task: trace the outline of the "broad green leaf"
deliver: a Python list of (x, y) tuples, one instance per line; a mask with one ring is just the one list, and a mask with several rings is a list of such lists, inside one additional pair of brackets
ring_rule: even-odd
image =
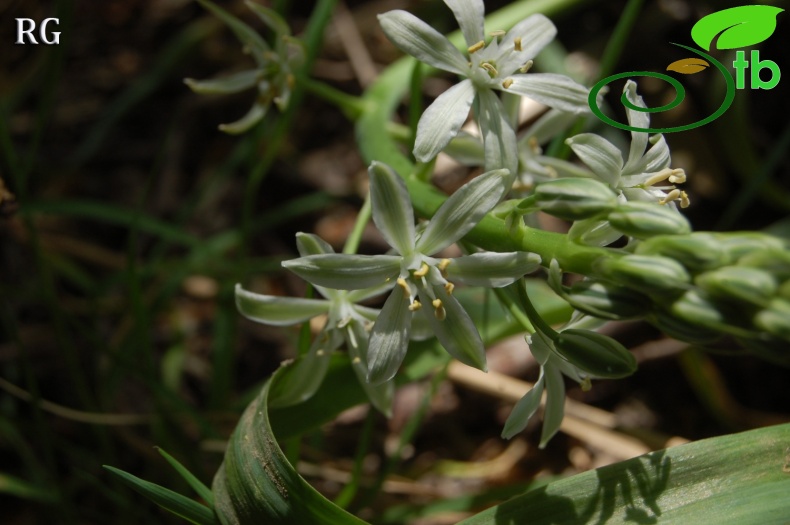
[(280, 448), (270, 425), (267, 403), (269, 390), (274, 383), (280, 379), (284, 368), (280, 368), (263, 387), (259, 396), (248, 406), (231, 438), (222, 464), (214, 479), (215, 510), (223, 525), (236, 524), (275, 524), (294, 525), (325, 524), (353, 525), (365, 523), (327, 500), (303, 479), (289, 462)]
[(790, 423), (731, 435), (708, 439), (652, 453), (557, 481), (517, 497), (463, 521), (459, 525), (512, 525), (526, 523), (530, 525), (565, 524), (664, 523), (680, 524), (757, 525), (785, 523), (790, 515), (790, 458), (787, 453), (790, 442)]
[(783, 9), (776, 7), (764, 5), (746, 5), (715, 12), (706, 16), (697, 22), (693, 27), (691, 33), (692, 38), (697, 45), (706, 50), (710, 51), (714, 39), (719, 36), (715, 46), (719, 49), (732, 49), (752, 46), (764, 41), (772, 35), (776, 28), (776, 18)]
[(168, 511), (196, 525), (220, 525), (211, 509), (195, 501), (175, 492), (150, 482), (146, 481), (116, 468), (107, 465), (103, 466), (125, 484)]

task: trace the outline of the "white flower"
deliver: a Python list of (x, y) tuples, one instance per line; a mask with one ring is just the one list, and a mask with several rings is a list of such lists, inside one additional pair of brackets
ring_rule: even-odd
[(219, 129), (230, 134), (239, 134), (245, 132), (261, 120), (266, 114), (272, 102), (282, 111), (287, 107), (295, 82), (295, 72), (304, 62), (304, 49), (302, 43), (291, 36), (290, 29), (284, 20), (274, 11), (250, 1), (245, 2), (274, 33), (275, 44), (273, 50), (256, 31), (229, 13), (208, 0), (197, 0), (205, 7), (210, 10), (230, 27), (256, 62), (256, 68), (244, 71), (222, 78), (199, 81), (192, 79), (185, 79), (185, 83), (194, 91), (201, 94), (230, 94), (257, 87), (258, 95), (250, 110), (242, 117), (235, 122), (220, 125)]
[(430, 65), (466, 78), (438, 97), (428, 108), (419, 121), (414, 150), (415, 157), (424, 163), (433, 159), (459, 131), (474, 101), (485, 145), (486, 169), (507, 168), (515, 176), (518, 164), (515, 133), (500, 99), (494, 94), (493, 90), (525, 96), (557, 109), (577, 113), (588, 111), (588, 90), (567, 77), (555, 74), (526, 74), (538, 52), (556, 35), (556, 27), (543, 15), (533, 15), (521, 21), (503, 36), (498, 34), (486, 46), (484, 31), (484, 6), (482, 0), (443, 0), (452, 10), (468, 45), (468, 56), (464, 56), (450, 41), (424, 22), (407, 12), (396, 10), (379, 15), (380, 24), (388, 38), (403, 51)]
[[(355, 304), (368, 298), (382, 294), (392, 286), (385, 283), (381, 286), (350, 291), (329, 289), (317, 286), (317, 291), (327, 299), (315, 299), (273, 296), (258, 294), (236, 287), (236, 303), (239, 310), (244, 316), (254, 321), (275, 326), (283, 326), (301, 323), (319, 315), (326, 315), (327, 319), (322, 331), (318, 334), (306, 355), (294, 364), (295, 369), (278, 383), (276, 391), (272, 391), (270, 405), (275, 406), (286, 406), (301, 402), (312, 397), (324, 379), (329, 365), (331, 354), (345, 343), (354, 371), (373, 405), (386, 415), (390, 416), (394, 384), (371, 385), (367, 380), (367, 352), (370, 329), (378, 314), (378, 310)], [(334, 249), (315, 235), (300, 233), (297, 237), (297, 247), (302, 256), (325, 254), (334, 254)]]
[(395, 375), (406, 354), (412, 328), (412, 313), (420, 311), (443, 347), (454, 357), (464, 363), (485, 370), (485, 354), (482, 339), (469, 316), (453, 294), (454, 281), (480, 286), (501, 287), (536, 269), (541, 261), (539, 255), (523, 252), (501, 253), (478, 253), (451, 259), (438, 259), (431, 256), (461, 238), (479, 222), (497, 203), (506, 190), (507, 170), (497, 170), (484, 173), (457, 190), (437, 211), (419, 236), (415, 228), (413, 209), (405, 183), (392, 169), (382, 163), (373, 163), (369, 170), (373, 221), (398, 255), (359, 255), (335, 254), (313, 255), (283, 262), (283, 266), (315, 285), (344, 290), (353, 290), (386, 284), (395, 285), (372, 329), (368, 349), (369, 382), (378, 383), (387, 381)]
[[(676, 210), (676, 200), (682, 208), (688, 206), (689, 198), (685, 191), (678, 189), (675, 185), (686, 181), (686, 173), (681, 169), (672, 169), (669, 149), (663, 136), (659, 134), (649, 137), (649, 133), (632, 131), (630, 149), (625, 162), (619, 148), (604, 138), (591, 133), (584, 133), (570, 138), (565, 141), (592, 172), (593, 177), (607, 184), (618, 193), (620, 201), (642, 201), (665, 205)], [(588, 244), (607, 245), (622, 235), (604, 221), (587, 220), (574, 223), (570, 233), (574, 237)], [(626, 107), (628, 122), (631, 127), (649, 128), (650, 122), (649, 114)], [(636, 91), (636, 84), (629, 80), (624, 87), (624, 95), (632, 105), (645, 108), (645, 103)], [(648, 143), (652, 144), (647, 150)]]

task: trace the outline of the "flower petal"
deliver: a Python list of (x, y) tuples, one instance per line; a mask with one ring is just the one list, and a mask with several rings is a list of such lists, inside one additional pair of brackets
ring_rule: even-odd
[(518, 401), (512, 410), (505, 423), (501, 436), (505, 439), (509, 439), (521, 432), (525, 429), (528, 423), (539, 407), (544, 389), (544, 374), (542, 366), (540, 376), (531, 390)]
[(489, 89), (478, 90), (479, 111), (478, 119), (484, 143), (485, 157), (485, 169), (490, 170), (504, 168), (509, 170), (513, 179), (518, 170), (518, 151), (516, 134), (507, 117), (501, 100)]
[(432, 304), (431, 298), (424, 289), (420, 290), (420, 299), (423, 304), (422, 311), (440, 343), (450, 355), (463, 363), (487, 372), (485, 350), (481, 337), (471, 319), (460, 303), (441, 286), (433, 286), (433, 292), (437, 299), (441, 300), (441, 306), (444, 310), (443, 320), (438, 319)]
[(296, 235), (296, 242), (299, 253), (303, 257), (311, 255), (328, 254), (334, 254), (335, 252), (333, 248), (325, 241), (318, 236), (314, 234), (299, 232)]
[(386, 301), (379, 316), (374, 324), (369, 341), (367, 360), (369, 370), (367, 380), (374, 384), (380, 384), (391, 379), (395, 375), (405, 356), (409, 343), (412, 313), (409, 309), (409, 301), (401, 287), (397, 286)]
[(325, 300), (274, 296), (258, 294), (242, 289), (241, 285), (237, 284), (235, 289), (236, 305), (240, 313), (251, 320), (262, 323), (277, 326), (291, 325), (305, 321), (311, 318), (328, 312), (330, 303)]
[(414, 213), (408, 191), (402, 178), (391, 168), (385, 164), (373, 161), (369, 169), (371, 206), (372, 204), (372, 215), (374, 222), (388, 243), (399, 253), (406, 256), (413, 252), (415, 243)]
[(462, 130), (453, 138), (450, 141), (444, 149), (444, 152), (458, 162), (468, 167), (483, 165), (485, 161), (482, 141), (476, 136)]
[(482, 0), (444, 0), (444, 2), (453, 12), (468, 46), (471, 46), (485, 39), (484, 30), (484, 4)]
[(345, 328), (347, 335), (349, 357), (351, 358), (352, 367), (359, 381), (369, 400), (374, 407), (388, 417), (392, 416), (392, 405), (394, 390), (394, 381), (387, 381), (381, 384), (373, 384), (367, 381), (368, 372), (367, 359), (369, 340), (369, 334), (360, 322), (351, 322)]
[(534, 14), (521, 21), (511, 28), (507, 33), (500, 44), (500, 49), (509, 50), (514, 44), (515, 38), (521, 38), (521, 52), (518, 52), (522, 61), (533, 58), (550, 42), (556, 37), (557, 30), (553, 23), (546, 17), (541, 14)]
[(471, 180), (460, 188), (444, 202), (434, 215), (422, 235), (417, 242), (417, 250), (423, 254), (430, 255), (443, 249), (462, 237), (478, 223), (489, 211), (493, 209), (507, 190), (506, 179), (509, 175), (508, 170), (494, 170), (485, 173)]
[(306, 355), (296, 360), (293, 364), (289, 365), (289, 371), (276, 383), (269, 395), (269, 406), (274, 407), (284, 407), (303, 402), (313, 396), (323, 381), (329, 366), (331, 353), (341, 344), (342, 339), (336, 331), (332, 330), (328, 335), (325, 331), (319, 334)]
[(474, 286), (494, 287), (498, 288), (508, 285), (524, 275), (532, 272), (540, 267), (541, 258), (538, 254), (526, 252), (499, 253), (495, 252), (483, 252), (451, 259), (446, 269), (449, 280), (456, 280)]
[[(645, 132), (641, 132), (631, 131), (631, 143), (629, 155), (624, 168), (624, 172), (630, 173), (634, 171), (645, 153), (649, 134)], [(650, 124), (650, 120), (649, 113), (637, 111), (632, 109), (626, 108), (627, 118), (630, 126), (641, 128), (648, 128)], [(646, 104), (636, 91), (637, 84), (631, 80), (627, 81), (623, 92), (629, 102), (636, 106), (646, 108)]]
[(254, 87), (257, 83), (261, 75), (260, 70), (247, 70), (224, 77), (200, 81), (188, 78), (183, 81), (193, 92), (201, 94), (225, 94), (236, 93)]
[(330, 288), (348, 290), (354, 290), (378, 286), (397, 275), (400, 267), (400, 256), (378, 255), (323, 254), (309, 256), (281, 262), (283, 266), (313, 284)]
[(452, 87), (437, 97), (421, 116), (418, 124), (413, 154), (420, 162), (429, 162), (439, 153), (458, 132), (468, 116), (474, 97), (475, 90), (471, 81), (466, 79)]
[(217, 127), (222, 131), (231, 134), (240, 134), (248, 130), (260, 121), (267, 113), (269, 105), (258, 102), (256, 102), (245, 115), (236, 121), (226, 124), (221, 124)]
[(251, 48), (253, 57), (259, 65), (262, 65), (262, 58), (269, 50), (269, 46), (259, 34), (252, 28), (242, 21), (209, 0), (197, 0), (203, 7), (211, 11), (227, 25), (234, 33), (240, 42)]
[(623, 165), (622, 155), (619, 149), (607, 140), (597, 135), (589, 133), (583, 133), (570, 138), (565, 141), (581, 160), (596, 174), (598, 179), (609, 184), (613, 189), (618, 186)]
[(589, 90), (566, 76), (550, 73), (532, 73), (528, 74), (519, 74), (508, 77), (514, 81), (507, 89), (503, 88), (504, 91), (518, 94), (535, 100), (550, 107), (579, 114), (589, 112), (588, 98)]
[(642, 172), (651, 173), (657, 172), (669, 167), (671, 162), (670, 150), (663, 135), (656, 135), (650, 138), (652, 145), (642, 159), (642, 164), (638, 167)]
[(543, 419), (543, 426), (539, 448), (543, 449), (560, 428), (564, 416), (565, 394), (565, 390), (564, 381), (560, 370), (548, 363), (545, 367), (545, 387), (547, 396)]
[(460, 51), (451, 44), (448, 39), (423, 21), (408, 12), (401, 10), (394, 10), (378, 15), (379, 22), (385, 34), (399, 49), (425, 63), (440, 69), (459, 74), (463, 74), (468, 68), (467, 60)]

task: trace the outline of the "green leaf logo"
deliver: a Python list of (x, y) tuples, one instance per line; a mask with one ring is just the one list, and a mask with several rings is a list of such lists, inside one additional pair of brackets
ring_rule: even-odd
[(776, 29), (776, 17), (783, 9), (765, 5), (748, 5), (723, 10), (711, 14), (698, 21), (692, 28), (691, 36), (695, 43), (709, 52), (714, 39), (719, 36), (715, 46), (719, 49), (730, 49), (746, 47), (760, 43), (770, 37)]

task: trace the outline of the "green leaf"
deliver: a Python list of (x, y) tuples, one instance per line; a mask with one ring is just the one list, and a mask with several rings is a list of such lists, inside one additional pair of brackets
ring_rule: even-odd
[(277, 524), (292, 525), (325, 524), (352, 525), (365, 523), (324, 498), (297, 473), (280, 448), (270, 425), (267, 403), (269, 390), (280, 378), (284, 369), (280, 368), (267, 382), (256, 399), (248, 406), (230, 440), (223, 463), (216, 475), (212, 486), (215, 497), (215, 509), (223, 524)]
[(776, 28), (776, 18), (783, 9), (765, 5), (747, 5), (723, 10), (707, 15), (696, 23), (693, 27), (691, 33), (692, 38), (697, 45), (706, 50), (710, 51), (714, 39), (719, 36), (715, 46), (719, 49), (732, 49), (752, 46), (764, 41), (772, 35)]
[(197, 494), (207, 502), (210, 507), (213, 507), (213, 496), (209, 487), (208, 487), (199, 480), (185, 467), (177, 460), (161, 448), (156, 447), (157, 450), (171, 466), (175, 469)]
[(787, 453), (790, 440), (790, 423), (737, 434), (708, 439), (652, 453), (557, 481), (517, 497), (463, 521), (458, 525), (508, 525), (524, 523), (531, 525), (553, 524), (650, 523), (760, 525), (768, 523), (783, 523), (790, 514), (790, 458)]
[(175, 492), (139, 478), (123, 471), (110, 466), (104, 465), (105, 468), (121, 480), (125, 484), (165, 509), (196, 525), (220, 525), (211, 509), (195, 501)]

